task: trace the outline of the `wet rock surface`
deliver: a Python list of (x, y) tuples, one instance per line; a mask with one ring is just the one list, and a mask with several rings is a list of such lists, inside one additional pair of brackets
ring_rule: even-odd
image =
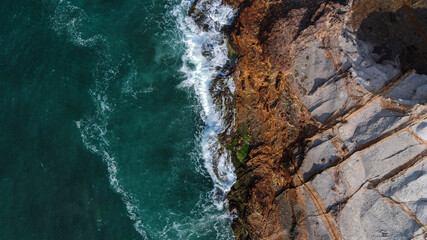
[(427, 235), (427, 174), (427, 0), (310, 0), (223, 0), (239, 10), (232, 27), (228, 28), (230, 45), (238, 58), (233, 75), (236, 87), (234, 95), (235, 117), (234, 130), (229, 137), (235, 143), (231, 148), (236, 168), (237, 181), (228, 196), (230, 209), (238, 214), (232, 226), (237, 239), (425, 239)]

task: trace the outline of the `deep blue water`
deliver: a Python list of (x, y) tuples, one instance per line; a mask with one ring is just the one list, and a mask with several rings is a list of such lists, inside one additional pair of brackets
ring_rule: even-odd
[(189, 53), (188, 30), (184, 29), (190, 19), (183, 21), (190, 2), (155, 0), (69, 0), (1, 0), (0, 8), (0, 239), (232, 239), (229, 214), (226, 207), (221, 205), (223, 196), (213, 189), (230, 185), (231, 177), (221, 185), (212, 176), (206, 142), (207, 126), (216, 131), (215, 124), (206, 108), (210, 103), (202, 91), (208, 84), (182, 84), (191, 81), (192, 71), (202, 75), (207, 73), (197, 71), (197, 63), (185, 62), (198, 59)]

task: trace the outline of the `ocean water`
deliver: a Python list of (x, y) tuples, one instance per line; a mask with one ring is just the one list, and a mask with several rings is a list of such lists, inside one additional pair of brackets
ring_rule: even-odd
[[(224, 129), (221, 113), (213, 103), (209, 90), (211, 82), (227, 59), (227, 50), (220, 28), (231, 21), (233, 10), (220, 5), (221, 0), (201, 1), (200, 6), (205, 14), (204, 25), (209, 31), (199, 28), (186, 13), (192, 2), (185, 0), (38, 0), (1, 0), (0, 8), (0, 239), (233, 239), (230, 227), (232, 216), (228, 211), (225, 196), (234, 181), (233, 168), (226, 153), (221, 155), (216, 135)], [(227, 79), (227, 91), (233, 91), (232, 79)]]

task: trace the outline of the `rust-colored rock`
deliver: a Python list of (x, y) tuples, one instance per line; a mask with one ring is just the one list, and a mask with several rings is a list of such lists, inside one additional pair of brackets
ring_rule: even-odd
[[(404, 138), (392, 138), (396, 135), (419, 140), (420, 145), (401, 157), (407, 159), (381, 177), (374, 174), (358, 187), (362, 188), (366, 182), (377, 184), (424, 161), (426, 143), (411, 129), (425, 119), (427, 110), (424, 93), (418, 93), (416, 100), (406, 100), (395, 97), (401, 93), (398, 86), (404, 82), (423, 82), (427, 64), (426, 19), (426, 1), (392, 0), (330, 0), (223, 0), (227, 4), (240, 9), (229, 33), (229, 41), (238, 59), (233, 75), (236, 88), (234, 95), (236, 115), (234, 139), (240, 139), (232, 150), (241, 154), (233, 157), (236, 167), (237, 181), (228, 196), (231, 210), (237, 211), (238, 217), (233, 223), (232, 227), (237, 239), (343, 239), (350, 230), (339, 218), (340, 214), (349, 214), (342, 208), (357, 192), (338, 192), (341, 179), (349, 171), (337, 167), (360, 155), (381, 159), (382, 155), (374, 155), (368, 151), (384, 141), (394, 142)], [(331, 177), (339, 200), (327, 204), (328, 200), (319, 189), (321, 176)], [(249, 146), (248, 155), (242, 155), (243, 137)], [(369, 125), (361, 123), (359, 112), (366, 114)], [(365, 193), (368, 197), (377, 199), (375, 193)], [(407, 131), (414, 136), (403, 135)], [(386, 233), (395, 236), (401, 236), (396, 233)], [(360, 133), (355, 130), (365, 128)], [(393, 24), (386, 22), (390, 18)]]

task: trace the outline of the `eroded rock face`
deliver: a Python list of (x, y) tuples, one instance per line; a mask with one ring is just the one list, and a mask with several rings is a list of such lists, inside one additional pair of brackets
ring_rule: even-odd
[(236, 111), (234, 145), (237, 181), (229, 195), (230, 208), (239, 214), (232, 226), (237, 239), (423, 239), (427, 237), (427, 181), (426, 177), (427, 145), (427, 0), (417, 0), (224, 0), (224, 2), (240, 9), (229, 35), (230, 44), (238, 57), (234, 75), (236, 89), (234, 99)]

